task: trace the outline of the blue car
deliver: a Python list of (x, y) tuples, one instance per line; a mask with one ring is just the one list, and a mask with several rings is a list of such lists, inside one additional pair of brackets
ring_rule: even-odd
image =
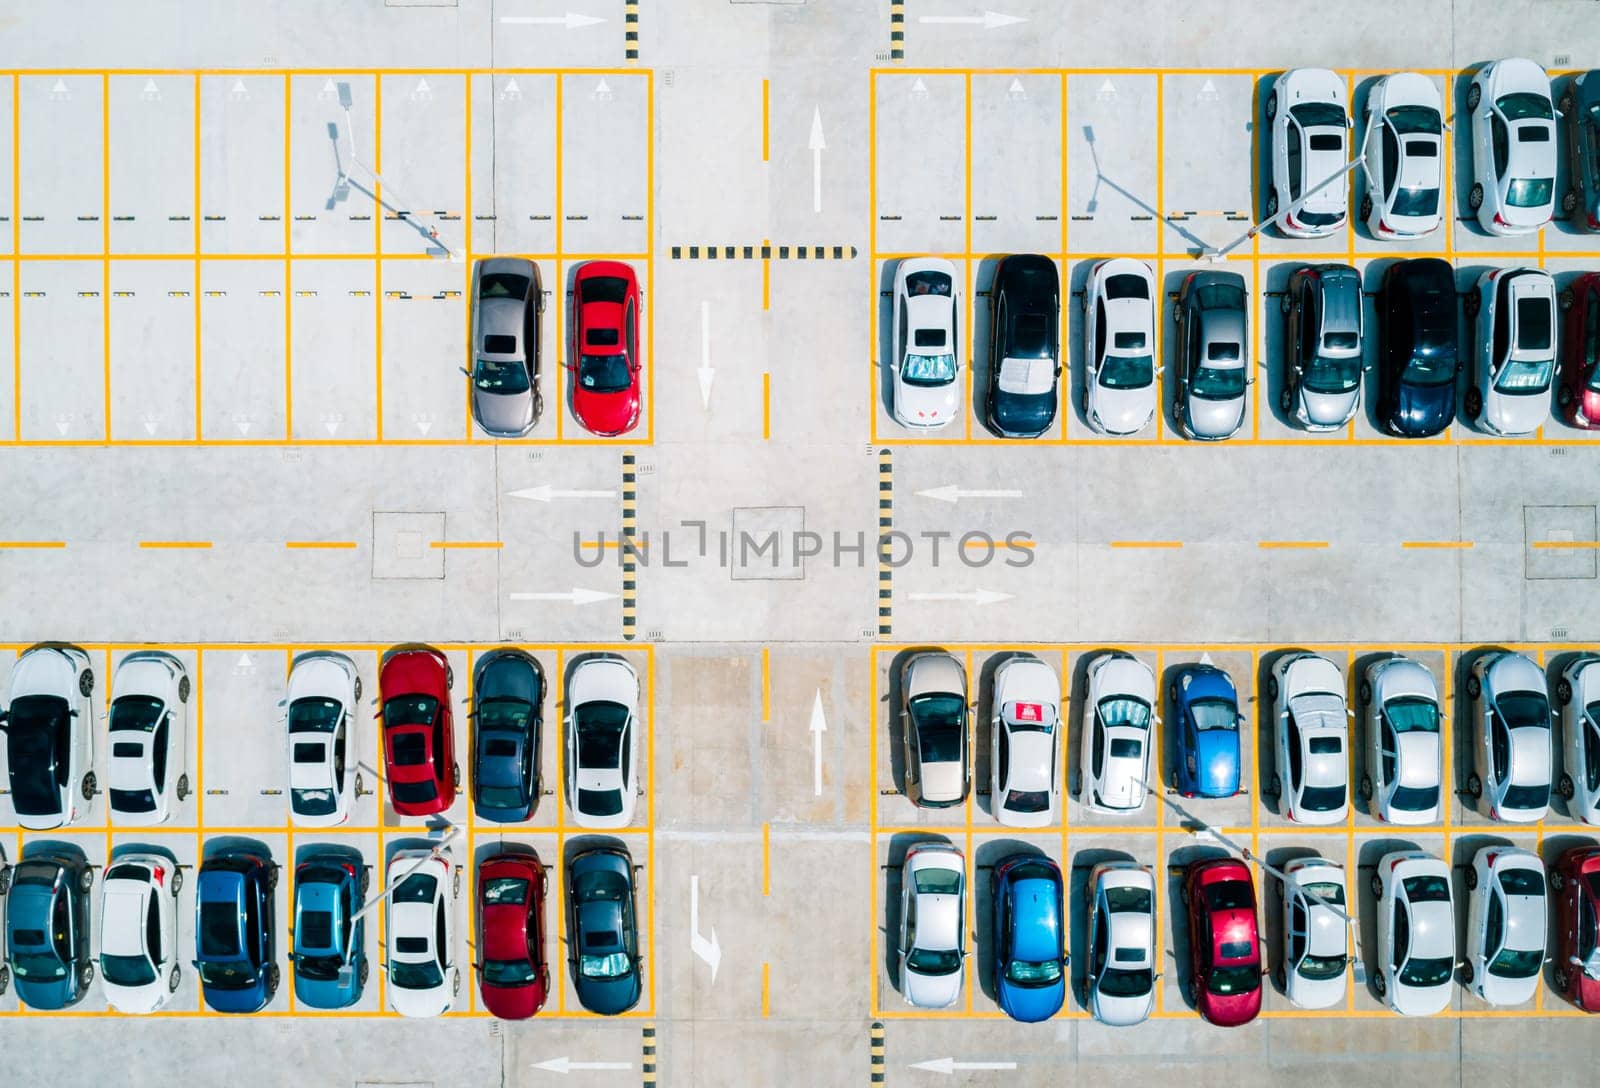
[(82, 850), (70, 844), (56, 843), (31, 848), (11, 872), (11, 885), (6, 906), (6, 935), (10, 966), (19, 999), (29, 1007), (41, 1010), (61, 1010), (77, 1004), (86, 994), (95, 974), (90, 949), (89, 893), (95, 874)]
[(1016, 854), (999, 861), (993, 872), (993, 973), (999, 1006), (1012, 1018), (1025, 1023), (1049, 1019), (1062, 1008), (1066, 991), (1065, 916), (1063, 906), (1063, 883), (1060, 869), (1050, 858), (1033, 854)]
[(1178, 669), (1169, 686), (1170, 720), (1177, 725), (1177, 756), (1176, 779), (1178, 792), (1185, 797), (1220, 798), (1233, 796), (1240, 790), (1241, 768), (1240, 726), (1244, 720), (1239, 712), (1236, 688), (1226, 672), (1212, 665), (1200, 663)]
[[(364, 904), (371, 876), (358, 849), (327, 844), (296, 866), (292, 962), (295, 999), (308, 1007), (324, 1009), (346, 1008), (360, 1000), (370, 968), (365, 952), (365, 919), (350, 920)], [(348, 966), (349, 972), (341, 981), (341, 971)]]
[(528, 820), (541, 790), (539, 755), (545, 682), (542, 668), (535, 658), (521, 650), (503, 647), (483, 655), (475, 671), (474, 684), (472, 789), (477, 816), (500, 823)]
[(268, 855), (241, 848), (227, 848), (205, 858), (200, 868), (196, 898), (196, 959), (193, 964), (200, 976), (204, 1000), (213, 1011), (228, 1013), (250, 1013), (265, 1007), (275, 995), (281, 976), (277, 962), (274, 891), (277, 881), (277, 867)]

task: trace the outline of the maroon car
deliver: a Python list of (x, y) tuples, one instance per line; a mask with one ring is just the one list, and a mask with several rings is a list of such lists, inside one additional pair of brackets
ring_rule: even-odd
[(442, 812), (451, 807), (460, 784), (460, 770), (455, 758), (450, 690), (453, 685), (453, 673), (443, 653), (431, 648), (411, 648), (394, 651), (383, 660), (379, 675), (385, 774), (394, 811), (401, 816), (427, 816)]
[(1600, 923), (1600, 845), (1572, 847), (1561, 854), (1549, 873), (1549, 887), (1554, 909), (1552, 940), (1553, 980), (1556, 992), (1587, 1013), (1600, 1011), (1600, 942), (1597, 938), (1597, 927)]
[(1560, 418), (1572, 426), (1588, 429), (1600, 429), (1600, 323), (1600, 272), (1589, 272), (1580, 276), (1560, 292), (1559, 303), (1563, 312), (1560, 367), (1556, 391)]
[(544, 951), (546, 874), (536, 855), (509, 851), (482, 860), (478, 870), (478, 977), (484, 1006), (500, 1019), (523, 1019), (533, 1016), (545, 1005), (550, 980)]
[(1254, 1020), (1262, 1007), (1262, 966), (1254, 885), (1249, 865), (1235, 857), (1193, 863), (1185, 869), (1181, 891), (1188, 912), (1193, 994), (1198, 1011), (1206, 1021), (1221, 1026), (1239, 1026)]

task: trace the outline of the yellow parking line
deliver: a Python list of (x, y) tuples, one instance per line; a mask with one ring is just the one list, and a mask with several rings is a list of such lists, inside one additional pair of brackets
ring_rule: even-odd
[(1474, 547), (1474, 541), (1454, 541), (1438, 540), (1436, 541), (1403, 541), (1401, 546), (1405, 549), (1470, 549)]
[(0, 541), (0, 549), (62, 549), (67, 546), (65, 541)]
[(1258, 541), (1258, 547), (1264, 549), (1325, 549), (1330, 546), (1328, 541), (1320, 541), (1303, 540), (1299, 541)]
[(1180, 549), (1184, 546), (1182, 541), (1143, 541), (1122, 540), (1109, 542), (1112, 549)]
[(771, 721), (770, 682), (770, 648), (763, 647), (761, 655), (762, 719), (763, 723)]
[(503, 542), (499, 541), (431, 541), (429, 547), (436, 549), (499, 549), (503, 547)]
[(1531, 546), (1536, 549), (1595, 549), (1600, 548), (1600, 541), (1562, 541), (1546, 540), (1532, 542)]
[[(770, 440), (771, 434), (771, 376), (769, 372), (762, 372), (762, 434), (763, 440)], [(768, 274), (767, 268), (764, 264), (763, 273), (763, 308), (766, 310)]]
[(308, 550), (319, 549), (356, 549), (357, 543), (353, 541), (286, 541), (284, 546), (288, 549)]
[(763, 1019), (770, 1016), (770, 965), (767, 961), (762, 963), (762, 991), (761, 1006)]
[(770, 862), (770, 823), (764, 822), (762, 826), (762, 896), (770, 896), (770, 889), (771, 885), (770, 878), (771, 873)]
[(185, 549), (209, 549), (213, 546), (211, 541), (140, 541), (138, 546), (142, 549), (170, 550)]
[[(101, 307), (103, 351), (103, 425), (105, 440), (109, 442), (112, 436), (112, 367), (110, 259), (112, 250), (110, 232), (111, 215), (110, 196), (110, 109), (109, 76), (101, 75), (102, 130), (101, 135), (102, 175), (101, 213), (102, 237), (102, 274)], [(13, 287), (14, 294), (19, 288)]]
[(762, 123), (762, 162), (769, 162), (769, 80), (763, 78), (761, 97)]

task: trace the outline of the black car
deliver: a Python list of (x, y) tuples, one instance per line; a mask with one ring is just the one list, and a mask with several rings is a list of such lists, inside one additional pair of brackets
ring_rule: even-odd
[(536, 659), (521, 650), (506, 648), (485, 653), (476, 667), (474, 682), (472, 790), (478, 816), (494, 822), (512, 822), (529, 819), (542, 788), (539, 755), (545, 682), (542, 668)]
[(1600, 231), (1600, 70), (1585, 72), (1569, 81), (1559, 103), (1559, 112), (1566, 118), (1571, 168), (1570, 188), (1562, 198), (1561, 206), (1574, 222), (1583, 223), (1590, 231)]
[(1429, 437), (1445, 431), (1455, 417), (1456, 379), (1461, 364), (1456, 287), (1452, 266), (1440, 258), (1395, 261), (1384, 273), (1377, 303), (1379, 326), (1379, 391), (1377, 412), (1380, 424), (1392, 434), (1403, 437)]
[(633, 863), (626, 849), (619, 845), (590, 848), (573, 857), (568, 867), (567, 887), (568, 891), (570, 964), (577, 998), (590, 1011), (611, 1016), (629, 1010), (638, 1002), (642, 989), (642, 963), (639, 952)]
[(1061, 370), (1059, 359), (1059, 278), (1055, 262), (1041, 255), (1011, 255), (1000, 260), (991, 291), (991, 349), (984, 409), (984, 424), (997, 435), (1016, 438), (1035, 437), (1049, 429), (1055, 418), (1059, 398), (1057, 385)]
[(5, 931), (9, 970), (14, 976), (18, 998), (32, 1009), (57, 1010), (75, 1006), (86, 994), (95, 974), (90, 948), (90, 917), (89, 894), (94, 882), (94, 870), (81, 849), (68, 843), (49, 843), (30, 847), (10, 873), (11, 881), (6, 907)]

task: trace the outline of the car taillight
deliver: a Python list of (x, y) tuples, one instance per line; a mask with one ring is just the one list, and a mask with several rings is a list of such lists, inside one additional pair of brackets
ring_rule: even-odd
[(1490, 851), (1485, 856), (1485, 865), (1492, 867), (1498, 855), (1499, 851)]
[(1600, 218), (1593, 214), (1588, 215), (1588, 224), (1590, 228), (1600, 230)]
[(160, 866), (154, 866), (152, 870), (155, 881), (159, 885), (163, 884), (164, 880), (164, 868)]
[(1497, 808), (1491, 807), (1489, 815), (1491, 820), (1498, 820), (1499, 818)]
[(1391, 872), (1396, 871), (1405, 859), (1401, 858), (1391, 862)]
[(354, 865), (349, 863), (345, 863), (341, 866), (345, 872), (353, 878), (357, 875)]
[(1505, 219), (1497, 212), (1492, 219), (1494, 223), (1501, 226), (1510, 226)]

